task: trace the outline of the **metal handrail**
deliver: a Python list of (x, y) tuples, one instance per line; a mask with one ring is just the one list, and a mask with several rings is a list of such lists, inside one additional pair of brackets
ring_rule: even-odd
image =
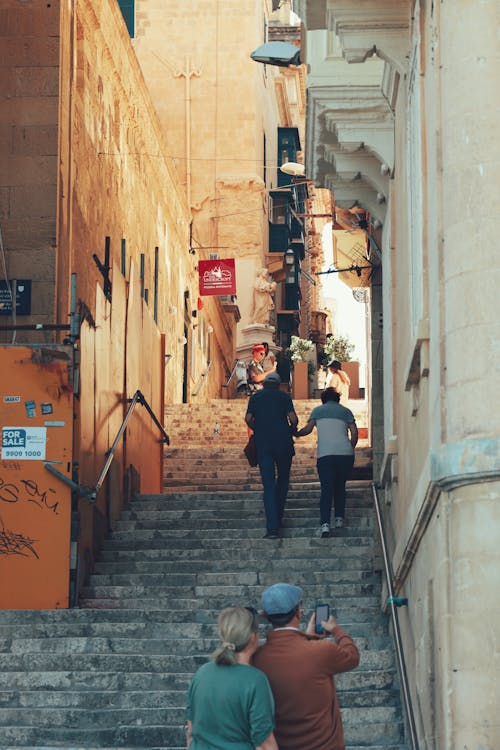
[(387, 603), (390, 607), (396, 648), (396, 654), (405, 710), (409, 731), (412, 750), (419, 750), (415, 721), (408, 681), (397, 611), (397, 607), (407, 604), (407, 599), (394, 596), (392, 567), (389, 558), (379, 499), (376, 485), (372, 482), (371, 487), (377, 518), (378, 529), (381, 543), (388, 594)]
[(106, 460), (103, 468), (99, 475), (96, 484), (92, 487), (85, 487), (78, 485), (70, 479), (58, 471), (51, 463), (47, 462), (44, 465), (47, 470), (54, 475), (81, 495), (86, 497), (91, 503), (95, 503), (99, 492), (113, 460), (116, 449), (123, 435), (129, 420), (138, 403), (145, 407), (155, 424), (163, 435), (160, 442), (164, 442), (168, 445), (171, 443), (168, 435), (149, 405), (141, 391), (137, 390), (132, 398), (128, 399), (129, 405), (123, 421), (110, 449), (106, 453)]
[(193, 391), (191, 395), (193, 396), (197, 396), (206, 381), (211, 365), (211, 361), (209, 361), (205, 370), (202, 374), (200, 380), (199, 384), (195, 391)]
[(229, 384), (233, 377), (236, 371), (236, 369), (240, 360), (236, 359), (233, 366), (232, 370), (226, 382), (222, 384), (222, 388), (228, 388)]

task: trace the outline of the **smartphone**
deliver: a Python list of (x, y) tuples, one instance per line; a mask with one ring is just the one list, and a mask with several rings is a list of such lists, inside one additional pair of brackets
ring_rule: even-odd
[(322, 603), (317, 603), (315, 610), (315, 632), (318, 634), (322, 634), (325, 632), (321, 624), (322, 621), (327, 621), (329, 617), (329, 605)]

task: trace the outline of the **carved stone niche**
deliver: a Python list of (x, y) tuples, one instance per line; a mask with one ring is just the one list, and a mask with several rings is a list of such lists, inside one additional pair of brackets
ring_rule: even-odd
[(387, 62), (401, 74), (407, 70), (410, 46), (410, 0), (337, 0), (333, 3), (329, 0), (327, 12), (327, 28), (339, 36), (344, 56), (348, 62), (363, 62), (369, 57), (375, 54)]

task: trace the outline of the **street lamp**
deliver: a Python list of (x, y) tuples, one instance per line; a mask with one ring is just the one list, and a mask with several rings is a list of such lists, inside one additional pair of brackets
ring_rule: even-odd
[(282, 67), (288, 67), (291, 65), (300, 65), (300, 49), (296, 46), (290, 43), (286, 42), (275, 41), (266, 43), (259, 47), (250, 54), (251, 59), (260, 63)]

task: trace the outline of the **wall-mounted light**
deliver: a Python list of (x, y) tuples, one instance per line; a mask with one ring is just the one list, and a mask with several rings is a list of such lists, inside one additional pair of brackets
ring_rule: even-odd
[(286, 162), (279, 167), (280, 171), (286, 174), (293, 176), (304, 176), (305, 172), (305, 165), (295, 162)]
[(260, 46), (250, 54), (251, 59), (257, 62), (269, 65), (275, 65), (281, 67), (287, 67), (291, 65), (300, 65), (300, 49), (294, 45), (287, 42), (276, 41), (274, 42), (268, 42)]
[(169, 362), (173, 355), (169, 353), (167, 354), (165, 354), (165, 359), (167, 364)]
[(214, 331), (214, 329), (212, 325), (210, 323), (207, 328), (207, 332), (208, 334), (212, 334)]
[(178, 343), (182, 345), (186, 345), (187, 343), (187, 338), (184, 336), (180, 336), (178, 339)]
[(293, 251), (294, 250), (288, 249), (285, 254), (285, 261), (286, 265), (291, 266), (295, 264), (295, 255)]

